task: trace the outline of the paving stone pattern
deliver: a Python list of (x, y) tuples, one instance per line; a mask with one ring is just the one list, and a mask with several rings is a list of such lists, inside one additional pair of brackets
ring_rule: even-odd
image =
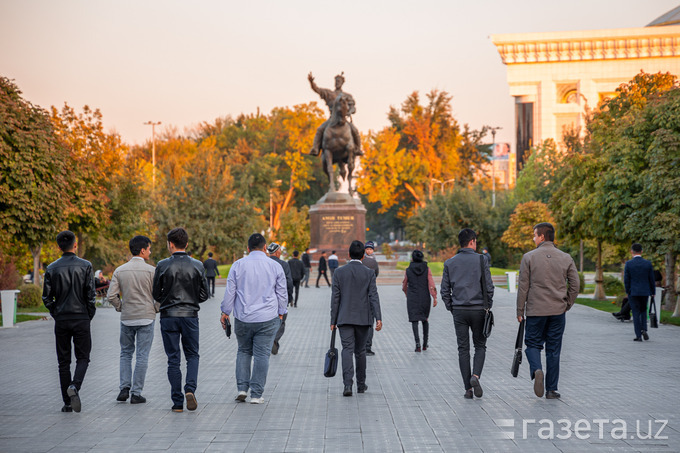
[(443, 452), (487, 452), (680, 451), (680, 327), (666, 326), (651, 330), (649, 342), (634, 343), (632, 323), (619, 323), (609, 314), (578, 305), (568, 315), (561, 362), (560, 401), (534, 397), (525, 358), (518, 379), (509, 373), (517, 326), (513, 294), (498, 288), (495, 310), (496, 326), (488, 344), (486, 363), (481, 381), (485, 393), (482, 399), (466, 400), (458, 368), (456, 343), (451, 316), (441, 304), (431, 311), (430, 349), (416, 354), (400, 286), (379, 286), (385, 329), (374, 336), (375, 357), (368, 357), (367, 393), (343, 398), (341, 374), (329, 379), (321, 373), (329, 339), (329, 287), (303, 289), (297, 309), (291, 308), (279, 355), (271, 357), (264, 405), (236, 404), (235, 364), (236, 338), (227, 339), (219, 323), (219, 304), (225, 288), (218, 288), (217, 298), (204, 303), (200, 312), (201, 356), (197, 393), (198, 411), (173, 413), (162, 342), (157, 322), (144, 393), (147, 404), (118, 403), (119, 314), (112, 309), (99, 309), (93, 323), (93, 353), (81, 394), (83, 412), (62, 414), (52, 321), (31, 321), (11, 329), (0, 329), (0, 452), (101, 452), (124, 451), (236, 452)]

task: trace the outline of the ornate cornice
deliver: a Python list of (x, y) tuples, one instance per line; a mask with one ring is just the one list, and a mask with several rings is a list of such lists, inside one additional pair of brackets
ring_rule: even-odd
[(514, 64), (614, 60), (672, 57), (680, 56), (680, 26), (609, 30), (601, 30), (586, 32), (540, 33), (492, 35), (491, 38), (505, 64)]

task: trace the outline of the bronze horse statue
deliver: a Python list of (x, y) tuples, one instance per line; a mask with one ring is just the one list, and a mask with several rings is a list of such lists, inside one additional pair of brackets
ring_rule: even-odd
[(349, 192), (353, 194), (352, 183), (352, 174), (355, 165), (354, 161), (357, 154), (358, 148), (352, 133), (351, 124), (348, 120), (348, 116), (352, 113), (352, 109), (354, 101), (350, 94), (342, 93), (337, 96), (334, 102), (331, 116), (322, 137), (322, 155), (323, 169), (329, 179), (329, 192), (336, 192), (336, 188), (333, 168), (333, 164), (337, 164), (339, 173), (343, 180), (347, 179), (349, 187)]

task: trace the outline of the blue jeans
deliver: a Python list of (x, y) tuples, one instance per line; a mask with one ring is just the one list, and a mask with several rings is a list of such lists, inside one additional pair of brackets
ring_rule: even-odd
[[(238, 390), (247, 392), (250, 388), (250, 398), (258, 398), (262, 396), (267, 376), (269, 364), (269, 359), (275, 337), (282, 321), (277, 317), (269, 321), (256, 323), (246, 323), (234, 318), (234, 330), (238, 343), (238, 348), (235, 372)], [(252, 362), (252, 373), (251, 370), (251, 360)]]
[(199, 363), (199, 322), (197, 317), (161, 317), (161, 332), (165, 351), (168, 358), (168, 369), (167, 373), (171, 388), (171, 397), (174, 405), (183, 407), (184, 397), (182, 390), (182, 374), (180, 368), (181, 355), (180, 348), (180, 338), (185, 357), (187, 369), (184, 393), (194, 393), (196, 389)]
[(526, 317), (525, 332), (525, 343), (526, 347), (525, 351), (530, 367), (530, 371), (531, 379), (534, 379), (534, 374), (536, 370), (542, 369), (541, 360), (541, 352), (545, 343), (546, 357), (545, 388), (548, 391), (554, 391), (558, 390), (559, 373), (559, 367), (562, 339), (566, 323), (566, 314), (548, 316), (530, 316)]
[[(121, 348), (120, 359), (120, 390), (128, 387), (133, 395), (140, 395), (144, 386), (146, 372), (147, 372), (149, 352), (154, 338), (154, 333), (155, 319), (151, 324), (143, 326), (126, 326), (121, 323), (120, 336), (120, 344)], [(134, 380), (132, 374), (132, 357), (136, 350), (136, 358), (134, 374)], [(137, 344), (135, 349), (135, 338)]]
[(642, 337), (641, 331), (647, 331), (647, 310), (648, 296), (629, 296), (629, 304), (631, 308), (635, 334), (637, 339)]

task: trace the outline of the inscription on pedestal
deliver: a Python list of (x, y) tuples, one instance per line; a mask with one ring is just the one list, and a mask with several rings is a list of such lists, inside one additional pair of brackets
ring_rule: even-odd
[(354, 230), (356, 222), (355, 215), (321, 215), (322, 228), (328, 233), (333, 234), (338, 233), (343, 235)]

